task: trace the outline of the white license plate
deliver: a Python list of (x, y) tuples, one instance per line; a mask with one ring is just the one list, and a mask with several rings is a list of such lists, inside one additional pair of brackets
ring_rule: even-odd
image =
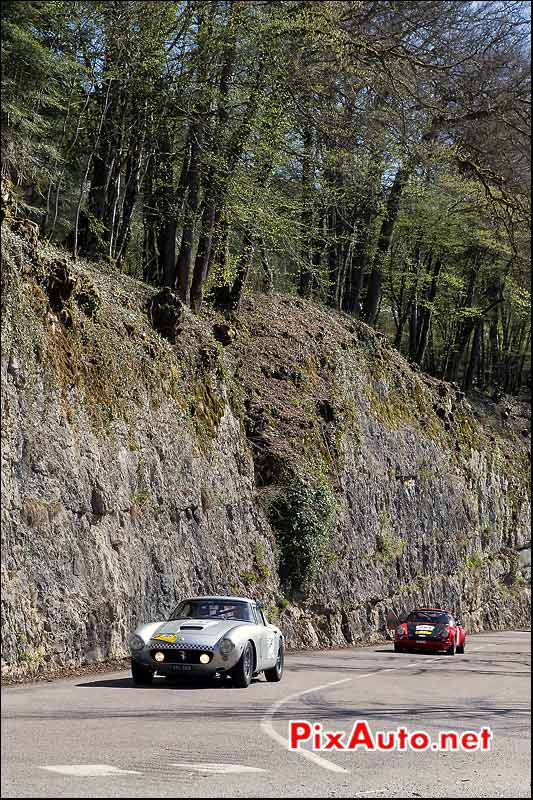
[(192, 669), (191, 665), (171, 664), (173, 665), (167, 665), (170, 667), (171, 671), (191, 671)]

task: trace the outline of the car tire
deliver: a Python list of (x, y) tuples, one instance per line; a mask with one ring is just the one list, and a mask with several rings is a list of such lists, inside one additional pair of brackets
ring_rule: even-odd
[(396, 642), (394, 645), (394, 652), (404, 652), (404, 648), (398, 644)]
[(276, 663), (274, 667), (270, 669), (264, 670), (265, 679), (269, 682), (280, 682), (283, 673), (284, 661), (284, 649), (283, 644), (280, 640), (278, 651), (278, 655)]
[(457, 654), (464, 654), (465, 650), (465, 642), (463, 642), (463, 644), (459, 646), (457, 646), (456, 651)]
[(448, 655), (455, 656), (456, 652), (456, 643), (455, 638), (450, 648), (449, 648), (444, 652)]
[(135, 685), (140, 686), (146, 686), (152, 684), (154, 675), (154, 671), (151, 670), (142, 666), (132, 659), (131, 664), (132, 679)]
[(231, 671), (231, 678), (234, 686), (238, 688), (247, 688), (250, 684), (252, 679), (254, 668), (254, 656), (251, 642), (248, 642), (245, 646), (242, 654), (236, 666)]

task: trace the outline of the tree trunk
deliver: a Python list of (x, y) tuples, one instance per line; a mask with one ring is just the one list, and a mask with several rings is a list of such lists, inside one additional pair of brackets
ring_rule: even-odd
[(131, 228), (133, 213), (139, 190), (139, 186), (142, 158), (142, 149), (138, 149), (136, 153), (131, 153), (128, 158), (126, 173), (126, 177), (123, 204), (120, 225), (116, 239), (115, 251), (117, 263), (121, 264), (124, 258), (131, 234)]
[(208, 194), (204, 201), (204, 210), (202, 214), (201, 225), (201, 232), (194, 267), (190, 295), (191, 308), (195, 311), (199, 311), (201, 307), (203, 299), (203, 288), (207, 277), (208, 267), (210, 261), (211, 253), (213, 231), (217, 221), (217, 213), (212, 195)]
[(356, 225), (356, 238), (353, 247), (353, 252), (346, 283), (346, 290), (343, 299), (343, 310), (350, 314), (361, 312), (360, 298), (364, 280), (367, 271), (368, 261), (368, 250), (373, 220), (377, 212), (368, 202), (364, 208)]
[(80, 247), (84, 252), (93, 257), (104, 255), (114, 259), (114, 249), (116, 210), (119, 195), (124, 141), (123, 129), (126, 98), (124, 88), (118, 79), (108, 78), (104, 84), (106, 88), (106, 102), (102, 101), (102, 122), (92, 161), (92, 174), (87, 207), (81, 228)]
[(416, 363), (422, 366), (424, 361), (427, 347), (433, 314), (433, 310), (428, 305), (433, 303), (436, 297), (438, 289), (438, 280), (442, 267), (442, 258), (437, 258), (434, 263), (433, 268), (432, 281), (430, 286), (426, 295), (426, 302), (429, 304), (421, 310), (421, 320), (419, 329), (415, 359)]
[[(471, 319), (466, 319), (459, 327), (455, 335), (447, 365), (446, 379), (453, 382), (457, 379), (461, 362), (467, 349), (473, 328), (475, 324)], [(471, 267), (469, 282), (465, 303), (466, 307), (473, 307), (477, 278), (479, 270), (479, 255), (477, 252), (474, 256)]]
[(195, 121), (192, 125), (189, 133), (190, 141), (190, 159), (187, 180), (187, 195), (185, 201), (185, 208), (182, 238), (176, 268), (179, 296), (184, 304), (189, 305), (190, 301), (190, 288), (192, 269), (192, 263), (194, 239), (200, 195), (201, 132), (201, 121)]
[(158, 271), (165, 286), (174, 287), (176, 275), (176, 232), (177, 228), (176, 207), (176, 195), (174, 185), (173, 149), (169, 131), (164, 129), (160, 134), (158, 143), (157, 166), (157, 184), (154, 199), (158, 217), (157, 238), (158, 262)]
[(274, 289), (274, 273), (269, 261), (264, 239), (261, 239), (259, 243), (259, 249), (263, 280), (263, 292), (270, 295)]
[(473, 379), (477, 370), (481, 346), (481, 341), (483, 321), (479, 320), (475, 325), (474, 332), (469, 361), (463, 382), (463, 389), (466, 394), (470, 394), (473, 387)]
[(240, 256), (238, 260), (236, 275), (232, 285), (224, 284), (215, 290), (215, 305), (220, 308), (233, 309), (238, 308), (250, 269), (252, 265), (255, 251), (255, 246), (251, 232), (247, 229), (243, 236)]
[(143, 280), (147, 283), (154, 285), (159, 285), (160, 281), (159, 266), (159, 256), (157, 242), (158, 218), (155, 206), (155, 200), (153, 191), (154, 165), (155, 156), (151, 155), (144, 178), (143, 189), (143, 227), (144, 231), (143, 244)]
[(400, 167), (397, 172), (388, 197), (385, 216), (381, 226), (371, 274), (370, 275), (364, 305), (364, 315), (368, 324), (375, 326), (377, 319), (381, 296), (384, 264), (388, 253), (400, 205), (401, 197), (410, 175), (411, 167)]
[[(231, 78), (233, 73), (236, 48), (236, 36), (233, 24), (234, 4), (230, 2), (228, 22), (228, 40), (224, 49), (224, 58), (221, 71), (218, 92), (217, 119), (211, 139), (214, 150), (210, 158), (210, 163), (204, 183), (203, 211), (201, 220), (199, 241), (193, 271), (190, 292), (191, 307), (196, 311), (200, 310), (203, 299), (203, 289), (209, 274), (212, 255), (213, 235), (221, 215), (221, 200), (223, 189), (221, 178), (215, 165), (222, 155), (227, 136), (227, 126), (229, 118), (228, 99)], [(239, 13), (240, 5), (237, 9), (237, 18)]]
[(173, 184), (173, 169), (170, 137), (167, 131), (159, 132), (144, 178), (143, 197), (143, 218), (144, 232), (143, 255), (143, 272), (144, 280), (155, 285), (173, 286), (175, 282), (176, 252), (176, 231), (177, 227), (176, 208), (176, 195)]
[[(193, 275), (191, 291), (191, 304), (194, 310), (200, 310), (203, 294), (203, 288), (211, 273), (212, 265), (215, 261), (221, 266), (225, 266), (229, 237), (229, 224), (225, 213), (230, 180), (247, 143), (258, 106), (265, 67), (262, 61), (258, 66), (242, 121), (231, 137), (225, 149), (224, 158), (225, 167), (222, 169), (211, 166), (207, 184), (204, 213), (202, 217), (202, 230)], [(214, 137), (216, 141), (223, 141), (226, 137), (221, 135), (227, 123), (228, 111), (226, 106), (229, 77), (233, 68), (233, 52), (226, 62), (221, 89), (223, 100), (223, 107), (219, 112), (220, 134)]]
[(301, 180), (301, 200), (302, 204), (301, 219), (301, 257), (302, 265), (300, 273), (298, 292), (303, 297), (307, 297), (312, 293), (314, 281), (313, 259), (312, 255), (313, 249), (311, 243), (313, 236), (313, 217), (314, 219), (312, 192), (312, 164), (313, 134), (310, 128), (305, 128), (303, 135), (303, 146)]

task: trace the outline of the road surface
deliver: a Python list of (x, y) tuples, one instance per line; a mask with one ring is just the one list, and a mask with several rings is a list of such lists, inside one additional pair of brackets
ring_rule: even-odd
[[(469, 636), (465, 655), (445, 656), (394, 654), (390, 643), (371, 648), (294, 654), (287, 658), (285, 676), (279, 684), (257, 680), (246, 690), (217, 686), (174, 685), (158, 678), (152, 687), (135, 688), (126, 671), (5, 688), (2, 692), (2, 797), (70, 798), (123, 797), (260, 797), (530, 797), (530, 633), (507, 632)], [(370, 730), (424, 730), (434, 738), (439, 730), (476, 731), (489, 726), (494, 734), (490, 752), (390, 751), (312, 752), (306, 744), (299, 753), (287, 750), (288, 721), (305, 719), (330, 731), (350, 731), (356, 720), (367, 720)]]

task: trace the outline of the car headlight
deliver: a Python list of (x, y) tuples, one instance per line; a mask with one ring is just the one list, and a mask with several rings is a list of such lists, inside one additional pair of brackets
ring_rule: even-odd
[(143, 640), (139, 635), (135, 634), (130, 637), (129, 642), (130, 648), (135, 651), (140, 650), (144, 648), (145, 644), (144, 640)]
[(202, 653), (201, 655), (200, 653), (199, 659), (200, 663), (204, 664), (208, 664), (211, 660), (211, 656), (210, 655), (206, 653)]
[(223, 655), (227, 655), (232, 652), (236, 645), (229, 639), (225, 638), (221, 642), (219, 647), (220, 651)]
[(451, 632), (449, 628), (444, 628), (439, 635), (441, 639), (445, 640), (449, 638)]
[(407, 635), (407, 633), (406, 629), (402, 626), (401, 625), (397, 627), (396, 632), (395, 632), (398, 637), (403, 637)]

